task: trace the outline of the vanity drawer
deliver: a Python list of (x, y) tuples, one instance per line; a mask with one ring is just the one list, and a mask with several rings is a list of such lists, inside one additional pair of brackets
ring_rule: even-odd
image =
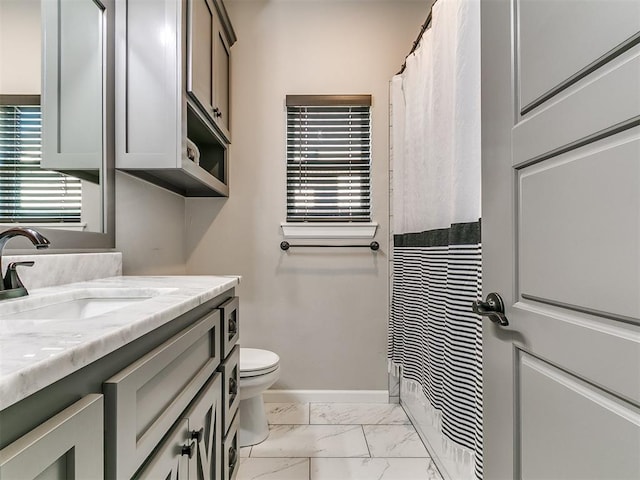
[(226, 358), (238, 341), (239, 337), (239, 297), (233, 297), (224, 303), (219, 307), (222, 317), (222, 358)]
[(220, 312), (217, 308), (105, 382), (103, 388), (105, 396), (106, 460), (106, 479), (129, 479), (141, 465), (211, 376), (220, 362)]
[(239, 364), (240, 348), (237, 344), (220, 367), (223, 378), (222, 399), (223, 405), (222, 405), (224, 432), (228, 431), (239, 405)]
[(222, 452), (223, 471), (222, 480), (232, 480), (237, 477), (240, 463), (239, 450), (239, 415), (236, 415), (223, 442), (223, 454)]

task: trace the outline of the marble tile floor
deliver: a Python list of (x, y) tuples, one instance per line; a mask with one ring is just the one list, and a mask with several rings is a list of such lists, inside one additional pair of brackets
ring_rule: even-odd
[(240, 453), (241, 459), (237, 480), (443, 480), (402, 407), (397, 404), (267, 403), (266, 409), (270, 427), (270, 436), (266, 441), (255, 446), (242, 448)]

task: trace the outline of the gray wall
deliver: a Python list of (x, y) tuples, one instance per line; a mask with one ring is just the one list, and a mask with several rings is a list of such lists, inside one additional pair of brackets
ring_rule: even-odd
[(185, 256), (185, 241), (186, 235), (184, 222), (185, 198), (122, 172), (116, 172), (116, 249), (123, 253), (123, 275), (178, 275), (186, 273)]
[(1, 0), (0, 8), (0, 94), (25, 94), (32, 95), (41, 93), (41, 17), (39, 0)]
[[(282, 374), (276, 389), (386, 389), (386, 335), (388, 312), (388, 81), (398, 70), (428, 12), (424, 1), (284, 1), (227, 1), (227, 7), (239, 40), (233, 48), (232, 79), (232, 102), (231, 195), (229, 199), (188, 199), (186, 203), (186, 265), (189, 274), (243, 274), (243, 279), (238, 291), (241, 297), (241, 345), (271, 349), (281, 356)], [(377, 255), (367, 250), (293, 250), (285, 254), (277, 247), (282, 238), (279, 222), (285, 221), (285, 94), (373, 94), (372, 120), (373, 136), (373, 219), (380, 224), (376, 237), (382, 247)]]

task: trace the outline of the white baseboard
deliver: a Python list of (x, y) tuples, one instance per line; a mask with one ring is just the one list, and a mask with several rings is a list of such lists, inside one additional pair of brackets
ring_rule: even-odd
[(263, 394), (264, 401), (268, 403), (281, 403), (286, 402), (305, 403), (309, 402), (326, 403), (388, 403), (389, 399), (388, 390), (266, 390)]

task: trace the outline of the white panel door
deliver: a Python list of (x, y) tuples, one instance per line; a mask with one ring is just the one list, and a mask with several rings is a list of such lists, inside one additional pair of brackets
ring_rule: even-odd
[(483, 330), (484, 356), (484, 473), (485, 479), (640, 479), (640, 3), (636, 0), (482, 0), (482, 49), (483, 287), (485, 294), (496, 291), (504, 300), (508, 325), (504, 326), (486, 319)]

